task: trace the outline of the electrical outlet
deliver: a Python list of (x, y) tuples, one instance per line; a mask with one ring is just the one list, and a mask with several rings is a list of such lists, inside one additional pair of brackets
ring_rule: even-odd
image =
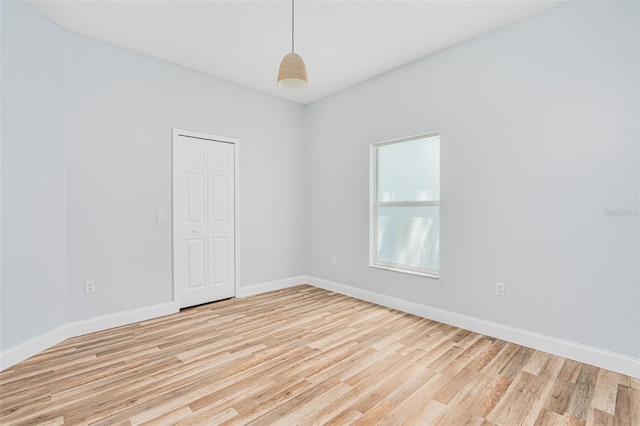
[(84, 282), (85, 288), (85, 293), (87, 294), (96, 292), (95, 291), (95, 281), (91, 280)]
[(336, 255), (332, 255), (330, 261), (331, 264), (336, 264), (337, 262)]
[(496, 287), (495, 292), (496, 290), (496, 295), (505, 297), (505, 284), (500, 282), (496, 282)]

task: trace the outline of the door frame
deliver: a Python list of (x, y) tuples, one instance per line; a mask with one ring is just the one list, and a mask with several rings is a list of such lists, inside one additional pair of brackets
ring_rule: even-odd
[(205, 133), (176, 128), (172, 128), (172, 147), (171, 166), (172, 182), (171, 193), (172, 217), (171, 259), (173, 299), (174, 306), (179, 310), (179, 291), (175, 274), (175, 246), (176, 236), (175, 211), (176, 207), (174, 198), (175, 194), (175, 188), (177, 184), (175, 170), (176, 148), (177, 143), (180, 136), (215, 142), (231, 143), (234, 147), (234, 236), (234, 269), (235, 273), (234, 292), (234, 298), (237, 298), (239, 294), (239, 258), (238, 256), (240, 243), (239, 240), (239, 216), (238, 212), (239, 202), (239, 139), (230, 137), (214, 135)]

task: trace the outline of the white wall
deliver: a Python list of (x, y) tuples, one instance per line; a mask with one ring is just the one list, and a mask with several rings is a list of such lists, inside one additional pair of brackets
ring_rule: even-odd
[[(239, 269), (240, 286), (247, 286), (304, 274), (305, 209), (299, 207), (305, 188), (303, 106), (77, 35), (69, 34), (69, 132), (67, 140), (68, 207), (68, 283), (70, 319), (74, 321), (166, 302), (172, 300), (171, 237), (171, 140), (173, 127), (238, 138), (240, 142)], [(83, 284), (88, 278), (96, 281), (96, 294), (84, 295)], [(155, 223), (156, 210), (167, 211), (167, 223)]]
[[(238, 210), (239, 282), (242, 287), (303, 275), (306, 226), (305, 193), (303, 106), (87, 38), (68, 33), (48, 22), (22, 2), (2, 2), (2, 313), (2, 353), (35, 339), (50, 343), (66, 335), (62, 332), (43, 340), (41, 336), (57, 327), (172, 301), (171, 238), (171, 148), (173, 127), (238, 138), (240, 142), (240, 194)], [(84, 280), (96, 281), (96, 293), (84, 295)], [(168, 214), (166, 223), (155, 223), (155, 212), (162, 209)]]
[[(605, 217), (604, 209), (639, 209), (639, 6), (637, 2), (569, 2), (542, 14), (419, 61), (312, 104), (305, 113), (308, 150), (308, 275), (381, 294), (633, 357), (640, 357), (640, 307), (638, 217)], [(436, 280), (368, 268), (369, 157), (368, 148), (370, 143), (432, 131), (441, 131), (441, 280)], [(495, 281), (506, 282), (506, 298), (495, 296)], [(337, 265), (329, 264), (331, 254), (337, 254)]]
[(1, 45), (2, 65), (1, 84), (2, 94), (1, 195), (2, 199), (1, 258), (0, 349), (6, 349), (64, 324), (67, 320), (65, 229), (65, 155), (64, 148), (65, 126), (65, 34), (60, 29), (22, 5), (11, 2), (1, 2)]

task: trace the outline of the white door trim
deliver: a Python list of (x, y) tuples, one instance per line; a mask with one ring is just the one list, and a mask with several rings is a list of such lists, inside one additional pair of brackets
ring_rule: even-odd
[(235, 272), (234, 297), (238, 297), (239, 293), (240, 274), (239, 273), (239, 255), (238, 257), (240, 243), (239, 234), (240, 225), (238, 212), (240, 203), (239, 192), (240, 183), (239, 176), (239, 164), (240, 148), (239, 139), (176, 128), (172, 128), (172, 164), (171, 168), (172, 178), (171, 198), (172, 210), (172, 244), (171, 248), (173, 293), (173, 302), (176, 307), (180, 306), (178, 298), (180, 298), (175, 275), (175, 242), (176, 236), (175, 231), (176, 227), (175, 220), (174, 188), (176, 184), (176, 177), (174, 171), (175, 146), (179, 136), (189, 137), (213, 141), (229, 143), (234, 145), (235, 158), (234, 171), (234, 236), (235, 240), (234, 255), (234, 268)]

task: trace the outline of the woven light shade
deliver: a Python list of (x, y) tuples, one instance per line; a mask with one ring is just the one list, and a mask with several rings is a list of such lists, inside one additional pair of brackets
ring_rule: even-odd
[(278, 87), (285, 89), (303, 89), (307, 87), (308, 83), (308, 79), (306, 67), (302, 57), (293, 52), (288, 54), (283, 58), (279, 68), (278, 77)]

